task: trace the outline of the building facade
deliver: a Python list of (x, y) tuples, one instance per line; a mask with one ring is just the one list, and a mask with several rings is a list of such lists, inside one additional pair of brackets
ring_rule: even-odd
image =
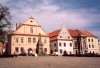
[(50, 47), (51, 51), (50, 49), (52, 55), (54, 52), (58, 52), (59, 55), (63, 55), (66, 51), (67, 54), (73, 54), (73, 43), (72, 38), (69, 32), (70, 31), (67, 31), (66, 27), (63, 25), (61, 29), (53, 32), (49, 33), (50, 41)]
[[(76, 43), (74, 42), (74, 44), (75, 46), (73, 47), (77, 46), (76, 50), (77, 49), (78, 50), (78, 54), (82, 54), (91, 53), (99, 53), (98, 39), (96, 36), (89, 32), (85, 30), (73, 30), (77, 32), (76, 39)], [(73, 37), (73, 42), (74, 40), (75, 41), (75, 37), (71, 36)], [(69, 29), (69, 31), (70, 31), (70, 30)], [(76, 52), (75, 51), (75, 53), (76, 53)]]
[[(58, 30), (57, 30), (50, 33), (49, 34), (50, 38), (51, 52), (51, 53), (55, 51), (58, 51), (60, 53), (65, 51), (63, 50), (66, 50), (69, 55), (70, 53), (75, 54), (81, 54), (92, 53), (96, 53), (94, 54), (99, 53), (99, 47), (98, 42), (99, 44), (98, 39), (96, 36), (85, 30), (76, 30), (78, 29), (74, 30), (65, 30), (65, 34), (63, 31), (62, 33), (63, 28)], [(65, 41), (66, 43), (66, 47), (64, 47), (65, 42), (64, 44)], [(62, 40), (61, 40), (63, 36), (64, 36), (64, 39)], [(60, 49), (61, 48), (63, 51), (60, 52)], [(62, 44), (62, 47), (59, 47), (61, 44)], [(65, 38), (67, 40), (64, 40)], [(72, 46), (72, 47), (69, 46), (73, 45)], [(61, 41), (62, 43), (60, 43)]]
[(33, 52), (31, 53), (46, 54), (50, 54), (50, 48), (49, 44), (50, 46), (49, 40), (49, 36), (47, 34), (41, 27), (34, 19), (35, 18), (30, 17), (32, 18), (29, 18), (26, 22), (18, 24), (16, 24), (16, 30), (10, 34), (8, 38), (9, 38), (8, 41), (7, 51), (8, 55), (13, 55), (14, 53), (19, 54), (20, 54), (24, 52), (29, 52), (27, 53)]

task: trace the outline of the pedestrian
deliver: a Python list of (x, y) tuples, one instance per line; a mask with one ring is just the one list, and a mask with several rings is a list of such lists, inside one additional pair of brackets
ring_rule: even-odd
[(17, 54), (15, 50), (14, 53), (14, 58), (17, 57)]
[(35, 57), (37, 57), (37, 53), (35, 53)]
[(28, 51), (26, 51), (26, 56), (28, 56)]

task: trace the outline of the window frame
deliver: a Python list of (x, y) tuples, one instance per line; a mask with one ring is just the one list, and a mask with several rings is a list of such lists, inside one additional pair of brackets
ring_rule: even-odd
[(88, 39), (88, 42), (90, 42), (90, 39)]
[(91, 42), (93, 42), (93, 39), (91, 39)]
[(59, 46), (62, 46), (61, 42), (59, 42)]
[(19, 38), (16, 38), (16, 43), (20, 42), (19, 41)]
[(45, 45), (47, 42), (47, 40), (45, 38), (44, 41)]
[(30, 33), (33, 33), (33, 27), (30, 27)]
[(28, 41), (28, 43), (31, 43), (31, 38), (29, 36)]
[(89, 43), (89, 48), (91, 48), (91, 45)]
[(70, 43), (70, 47), (72, 47), (72, 43)]
[(15, 47), (15, 52), (19, 52), (19, 47)]
[(62, 50), (63, 49), (60, 49), (60, 53), (63, 53)]
[(92, 48), (94, 48), (94, 45), (92, 43)]
[(66, 43), (64, 43), (64, 47), (66, 47)]
[(21, 43), (24, 43), (24, 39), (22, 37), (21, 39)]
[(33, 43), (36, 43), (36, 38), (33, 38)]

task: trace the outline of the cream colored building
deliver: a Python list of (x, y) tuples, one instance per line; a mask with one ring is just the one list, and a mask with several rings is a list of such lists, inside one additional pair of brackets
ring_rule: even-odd
[(19, 54), (23, 53), (24, 52), (28, 52), (28, 54), (31, 50), (33, 54), (34, 53), (38, 52), (39, 55), (40, 53), (43, 54), (50, 54), (50, 50), (49, 43), (50, 45), (49, 40), (49, 36), (47, 34), (41, 27), (34, 19), (35, 18), (30, 17), (32, 18), (30, 18), (26, 21), (22, 23), (18, 24), (16, 24), (16, 29), (9, 37), (7, 49), (7, 51), (9, 55), (13, 55), (14, 53)]
[(99, 50), (98, 39), (97, 37), (87, 37), (86, 41), (87, 39), (86, 43), (88, 46), (88, 53), (99, 53)]
[(74, 54), (81, 54), (92, 53), (96, 53), (94, 54), (99, 53), (99, 51), (98, 38), (96, 36), (89, 32), (85, 30), (69, 30), (70, 33), (73, 39), (74, 47)]

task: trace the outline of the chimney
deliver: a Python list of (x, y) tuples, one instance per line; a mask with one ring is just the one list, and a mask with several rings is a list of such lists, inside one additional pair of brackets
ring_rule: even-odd
[(18, 28), (18, 24), (16, 22), (16, 30)]
[(22, 26), (21, 25), (21, 24), (20, 22), (18, 27)]

